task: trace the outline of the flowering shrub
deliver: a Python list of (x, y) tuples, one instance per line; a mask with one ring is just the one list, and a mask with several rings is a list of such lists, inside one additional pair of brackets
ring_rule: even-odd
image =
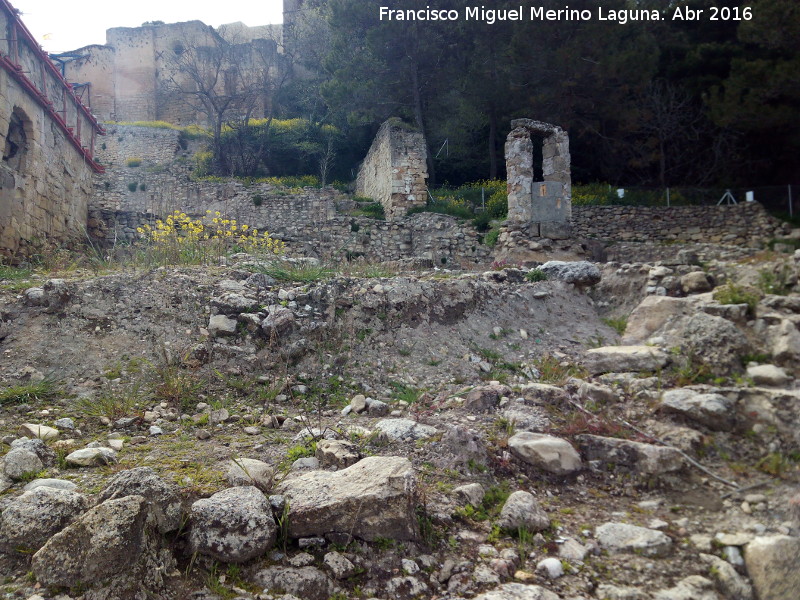
[(236, 220), (227, 218), (218, 211), (213, 212), (209, 210), (204, 218), (193, 219), (181, 211), (177, 210), (164, 220), (157, 220), (155, 226), (145, 225), (136, 229), (141, 237), (149, 242), (147, 249), (150, 253), (152, 262), (163, 264), (205, 264), (230, 252), (243, 252), (276, 256), (283, 254), (286, 245), (282, 241), (271, 237), (268, 232), (261, 232), (245, 224), (239, 225)]

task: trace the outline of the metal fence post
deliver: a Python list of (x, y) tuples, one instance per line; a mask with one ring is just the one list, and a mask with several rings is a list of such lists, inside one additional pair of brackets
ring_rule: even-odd
[(668, 186), (666, 189), (666, 193), (667, 207), (670, 207), (670, 189)]
[(792, 192), (792, 188), (791, 184), (788, 184), (788, 199), (789, 217), (792, 218), (793, 216), (793, 205)]

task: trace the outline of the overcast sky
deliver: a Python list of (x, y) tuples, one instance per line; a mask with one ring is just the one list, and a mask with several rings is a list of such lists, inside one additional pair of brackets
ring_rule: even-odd
[(251, 26), (282, 22), (282, 0), (121, 0), (11, 0), (12, 5), (23, 13), (22, 20), (40, 44), (49, 52), (67, 51), (91, 44), (105, 44), (105, 30), (114, 27), (137, 27), (146, 21), (163, 21), (167, 23), (197, 20), (213, 26), (239, 21)]

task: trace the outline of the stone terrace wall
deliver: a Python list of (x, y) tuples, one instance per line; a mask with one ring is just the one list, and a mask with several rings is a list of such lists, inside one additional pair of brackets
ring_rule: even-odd
[(727, 206), (643, 207), (625, 206), (572, 206), (573, 231), (576, 236), (618, 241), (644, 242), (651, 241), (688, 242), (708, 242), (735, 245), (761, 246), (767, 241), (783, 233), (784, 225), (766, 212), (762, 205), (753, 202)]
[[(381, 221), (360, 217), (337, 216), (325, 221), (315, 222), (301, 219), (292, 223), (287, 218), (276, 223), (268, 211), (255, 214), (244, 215), (238, 220), (262, 231), (267, 230), (287, 243), (287, 254), (299, 256), (361, 256), (374, 260), (395, 260), (414, 257), (430, 258), (436, 266), (447, 266), (464, 261), (480, 263), (491, 260), (491, 249), (481, 244), (479, 236), (472, 227), (446, 215), (419, 214), (393, 221)], [(93, 238), (105, 245), (128, 244), (137, 239), (136, 228), (146, 224), (154, 225), (156, 216), (151, 213), (96, 208), (89, 212), (89, 231)]]
[(425, 140), (421, 133), (410, 129), (396, 119), (388, 119), (380, 128), (366, 157), (359, 170), (356, 185), (356, 193), (379, 202), (384, 206), (386, 217), (390, 219), (404, 216), (410, 208), (424, 205), (427, 200), (427, 154)]

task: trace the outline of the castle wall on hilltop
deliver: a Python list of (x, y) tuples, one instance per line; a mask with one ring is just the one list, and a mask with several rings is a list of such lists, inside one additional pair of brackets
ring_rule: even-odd
[[(107, 30), (107, 45), (92, 45), (73, 51), (82, 57), (65, 64), (65, 76), (69, 82), (91, 83), (90, 100), (92, 111), (102, 121), (167, 121), (174, 124), (204, 123), (205, 116), (192, 108), (185, 98), (169, 91), (171, 78), (188, 89), (190, 78), (178, 70), (179, 59), (190, 48), (212, 47), (222, 38), (235, 46), (235, 66), (245, 72), (245, 77), (254, 80), (262, 75), (259, 70), (275, 68), (281, 33), (281, 26), (268, 26), (248, 27), (240, 22), (223, 26), (217, 31), (199, 21), (189, 21), (184, 23), (146, 25), (134, 28), (114, 28)], [(231, 72), (231, 65), (225, 65), (221, 70), (218, 86), (221, 91), (227, 84), (225, 72)], [(260, 116), (257, 109), (253, 116)]]

